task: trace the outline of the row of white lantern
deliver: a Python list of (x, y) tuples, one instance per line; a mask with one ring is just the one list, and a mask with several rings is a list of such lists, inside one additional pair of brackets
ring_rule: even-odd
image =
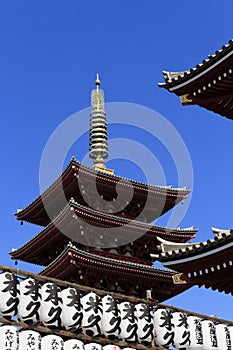
[(134, 305), (129, 302), (119, 302), (110, 295), (107, 295), (102, 298), (92, 292), (81, 297), (77, 289), (69, 287), (62, 290), (55, 284), (51, 283), (46, 283), (40, 287), (38, 282), (31, 278), (28, 278), (19, 283), (18, 279), (11, 273), (5, 272), (0, 275), (0, 315), (10, 317), (17, 315), (19, 320), (28, 323), (41, 323), (45, 326), (59, 327), (63, 327), (67, 330), (78, 330), (89, 336), (96, 336), (103, 335), (109, 338), (115, 338), (124, 340), (130, 342), (138, 342), (144, 344), (151, 344), (154, 339), (158, 346), (165, 347), (174, 346), (178, 349), (199, 350), (233, 350), (233, 327), (220, 324), (216, 325), (212, 322), (208, 320), (203, 320), (193, 316), (188, 316), (179, 312), (172, 312), (166, 309), (161, 309), (153, 310), (147, 305), (142, 303)]
[[(102, 347), (99, 343), (91, 343), (85, 344), (81, 341), (77, 339), (71, 339), (64, 341), (60, 336), (54, 335), (48, 335), (41, 337), (40, 333), (32, 330), (18, 330), (13, 326), (4, 325), (0, 327), (0, 349), (3, 350), (75, 350), (121, 350), (119, 346), (109, 344)], [(136, 349), (130, 348), (124, 348), (124, 350), (134, 350)]]
[(151, 343), (154, 336), (154, 330), (152, 313), (149, 305), (141, 304), (133, 305), (128, 302), (119, 302), (110, 295), (107, 295), (102, 298), (92, 292), (81, 297), (77, 289), (69, 287), (62, 290), (54, 283), (46, 283), (41, 286), (38, 282), (31, 278), (27, 278), (19, 283), (18, 279), (11, 273), (5, 272), (0, 275), (0, 315), (7, 317), (17, 316), (20, 321), (32, 324), (39, 322), (48, 327), (63, 327), (67, 330), (78, 330), (89, 336), (94, 336), (103, 335), (109, 338), (116, 338), (132, 342), (137, 341), (141, 343)]
[(210, 320), (203, 319), (190, 315), (187, 316), (180, 312), (172, 312), (166, 309), (157, 309), (154, 314), (155, 339), (158, 346), (165, 347), (173, 346), (178, 349), (195, 350), (233, 350), (233, 326), (229, 326), (222, 324), (216, 324)]

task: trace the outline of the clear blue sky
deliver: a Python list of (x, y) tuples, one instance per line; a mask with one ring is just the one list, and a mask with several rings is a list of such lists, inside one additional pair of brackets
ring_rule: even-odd
[[(175, 1), (150, 0), (144, 1), (66, 1), (56, 0), (45, 1), (13, 0), (0, 3), (0, 78), (1, 152), (2, 176), (1, 189), (1, 237), (0, 264), (13, 265), (7, 253), (13, 247), (19, 247), (37, 233), (40, 228), (27, 224), (20, 226), (13, 215), (17, 208), (23, 208), (39, 194), (38, 172), (42, 152), (47, 141), (54, 129), (69, 116), (89, 105), (89, 95), (96, 72), (100, 73), (108, 102), (118, 101), (141, 104), (157, 111), (167, 118), (174, 126), (182, 137), (190, 153), (194, 171), (194, 183), (192, 199), (188, 212), (181, 223), (182, 227), (194, 225), (199, 229), (197, 240), (205, 240), (212, 237), (211, 227), (232, 228), (233, 193), (232, 178), (232, 144), (233, 122), (198, 107), (182, 107), (177, 97), (158, 87), (157, 82), (163, 82), (162, 70), (180, 71), (191, 68), (225, 44), (232, 38), (232, 22), (233, 4), (231, 0), (220, 2), (216, 0), (188, 2), (183, 0)], [(232, 297), (202, 289), (193, 289), (168, 302), (191, 310), (226, 318), (232, 319)], [(110, 164), (116, 169), (117, 174), (140, 180), (141, 174), (132, 166), (123, 166), (120, 162)], [(164, 164), (163, 151), (147, 138), (135, 134), (135, 139), (144, 144), (157, 156), (160, 162)], [(177, 179), (167, 173), (168, 184), (177, 185)], [(19, 267), (34, 271), (34, 268), (20, 262)], [(120, 137), (128, 133), (119, 129), (114, 132)], [(80, 150), (74, 148), (73, 153), (78, 159)], [(84, 139), (82, 148), (87, 151), (88, 143)], [(134, 138), (133, 128), (130, 138)]]

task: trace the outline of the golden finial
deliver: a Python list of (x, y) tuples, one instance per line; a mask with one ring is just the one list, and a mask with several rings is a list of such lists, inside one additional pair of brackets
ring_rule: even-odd
[(90, 125), (89, 153), (89, 157), (94, 160), (94, 169), (104, 171), (112, 174), (113, 170), (107, 169), (105, 165), (105, 161), (108, 157), (108, 135), (106, 118), (106, 114), (104, 108), (104, 91), (101, 89), (99, 89), (100, 83), (99, 75), (97, 72), (95, 83), (96, 89), (92, 90), (91, 97), (91, 102)]

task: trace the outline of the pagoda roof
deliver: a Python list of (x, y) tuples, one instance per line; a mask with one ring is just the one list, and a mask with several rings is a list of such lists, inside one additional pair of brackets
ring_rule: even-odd
[[(69, 241), (74, 240), (86, 246), (93, 246), (90, 242), (93, 236), (92, 227), (94, 231), (94, 241), (96, 242), (96, 235), (101, 235), (103, 240), (102, 246), (107, 246), (106, 243), (109, 235), (104, 235), (105, 229), (118, 228), (118, 230), (111, 233), (111, 239), (113, 234), (125, 236), (132, 241), (136, 239), (149, 243), (148, 250), (151, 252), (157, 252), (157, 236), (175, 242), (186, 242), (195, 236), (197, 230), (192, 227), (182, 229), (180, 228), (166, 228), (161, 226), (157, 226), (135, 220), (129, 220), (125, 218), (115, 216), (111, 214), (106, 214), (81, 205), (73, 200), (72, 199), (51, 223), (29, 241), (20, 248), (10, 253), (13, 259), (17, 259), (41, 265), (48, 265), (56, 254), (62, 251), (64, 247)], [(119, 242), (122, 241), (122, 236), (120, 236)], [(98, 239), (101, 243), (101, 238)], [(117, 240), (115, 244), (117, 247)]]
[(94, 277), (95, 275), (94, 271), (100, 272), (103, 277), (105, 274), (113, 276), (119, 276), (127, 281), (129, 278), (135, 280), (135, 283), (149, 283), (150, 288), (159, 290), (159, 283), (166, 287), (166, 292), (160, 291), (159, 301), (163, 301), (178, 294), (191, 287), (191, 284), (187, 284), (179, 286), (175, 286), (173, 282), (173, 277), (176, 273), (175, 271), (156, 268), (152, 266), (146, 266), (142, 264), (104, 257), (97, 254), (90, 253), (83, 250), (79, 249), (71, 243), (69, 243), (57, 258), (53, 262), (40, 272), (40, 275), (44, 275), (48, 277), (69, 280), (69, 276), (75, 275), (80, 284), (78, 270), (83, 267), (88, 269)]
[(233, 294), (233, 230), (224, 230), (213, 228), (213, 232), (215, 233), (215, 237), (204, 242), (189, 244), (176, 244), (166, 241), (161, 242), (161, 249), (162, 251), (156, 258), (162, 262), (165, 267), (171, 268), (182, 273), (182, 279), (200, 286), (204, 285), (205, 287), (222, 292)]
[(233, 119), (233, 40), (230, 40), (228, 44), (223, 46), (221, 50), (216, 51), (214, 55), (209, 55), (207, 59), (203, 60), (202, 63), (196, 65), (196, 67), (180, 72), (171, 72), (163, 71), (165, 83), (159, 83), (158, 85), (179, 96), (183, 105), (198, 105), (216, 113), (231, 119)]
[[(108, 173), (97, 171), (84, 165), (73, 158), (71, 160), (60, 176), (54, 181), (48, 189), (47, 189), (25, 208), (21, 210), (17, 210), (16, 215), (18, 220), (25, 221), (44, 226), (46, 226), (51, 222), (51, 218), (56, 217), (63, 208), (69, 199), (73, 197), (80, 204), (88, 206), (83, 197), (82, 191), (86, 191), (89, 196), (91, 196), (93, 189), (89, 182), (96, 182), (100, 196), (104, 197), (108, 196), (107, 200), (111, 201), (111, 205), (114, 205), (114, 201), (117, 197), (116, 185), (123, 190), (127, 194), (133, 187), (134, 193), (131, 202), (124, 205), (124, 210), (117, 211), (116, 215), (121, 216), (129, 216), (129, 218), (135, 218), (143, 211), (142, 221), (151, 222), (172, 208), (178, 203), (187, 197), (190, 191), (186, 187), (182, 188), (173, 188), (170, 186), (154, 186), (128, 179)], [(105, 206), (109, 205), (108, 201)]]

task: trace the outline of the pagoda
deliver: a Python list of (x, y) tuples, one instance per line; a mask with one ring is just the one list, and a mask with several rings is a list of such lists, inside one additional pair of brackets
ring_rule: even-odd
[[(157, 226), (151, 223), (183, 200), (190, 194), (187, 188), (173, 188), (169, 186), (154, 186), (117, 176), (105, 164), (108, 154), (108, 134), (103, 92), (100, 88), (100, 81), (97, 75), (96, 86), (91, 95), (90, 134), (89, 156), (95, 161), (92, 168), (83, 165), (73, 157), (59, 177), (31, 203), (23, 209), (16, 212), (17, 220), (42, 227), (37, 235), (18, 249), (11, 252), (11, 258), (43, 266), (43, 270), (36, 275), (18, 269), (1, 266), (0, 283), (0, 348), (8, 349), (105, 350), (146, 350), (171, 349), (215, 349), (228, 350), (233, 349), (233, 322), (191, 312), (162, 304), (161, 302), (186, 290), (194, 285), (233, 294), (233, 230), (211, 228), (215, 237), (204, 242), (191, 242), (197, 231), (192, 227), (182, 229)], [(167, 80), (164, 87), (180, 95), (183, 104), (197, 104), (232, 119), (231, 69), (228, 65), (233, 48), (231, 43), (197, 69), (179, 73), (164, 73)], [(206, 90), (209, 73), (220, 78), (214, 78), (213, 83), (208, 83), (208, 97)], [(159, 269), (153, 265), (154, 261), (160, 261), (165, 268)], [(203, 88), (193, 91), (193, 81), (197, 89), (204, 82)]]
[[(187, 188), (173, 188), (169, 186), (154, 186), (128, 179), (115, 175), (113, 170), (107, 168), (105, 162), (108, 157), (108, 136), (106, 116), (104, 105), (104, 92), (100, 88), (100, 81), (97, 75), (96, 86), (91, 95), (90, 136), (89, 156), (94, 160), (93, 169), (82, 164), (73, 157), (57, 180), (31, 203), (23, 209), (17, 211), (16, 216), (20, 222), (26, 222), (42, 226), (40, 232), (28, 242), (11, 253), (13, 259), (44, 266), (40, 274), (46, 276), (80, 284), (91, 287), (135, 296), (141, 298), (149, 298), (160, 302), (176, 295), (191, 287), (194, 283), (183, 280), (178, 284), (174, 283), (177, 278), (177, 271), (166, 269), (160, 269), (153, 266), (154, 256), (161, 257), (161, 241), (168, 241), (174, 244), (185, 244), (195, 237), (196, 230), (192, 227), (184, 229), (178, 228), (169, 228), (153, 225), (153, 221), (182, 201), (188, 196), (189, 192)], [(129, 192), (133, 190), (131, 201), (127, 200)]]

